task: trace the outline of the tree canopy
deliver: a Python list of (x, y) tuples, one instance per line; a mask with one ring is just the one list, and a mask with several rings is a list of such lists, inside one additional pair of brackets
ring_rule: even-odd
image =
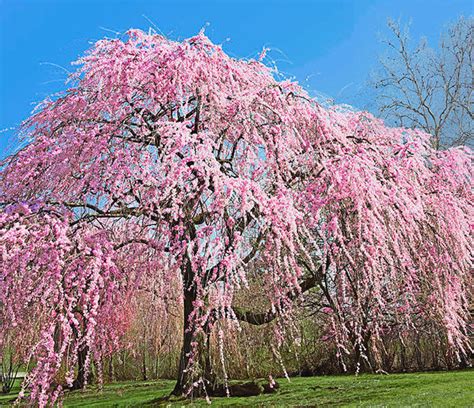
[[(232, 59), (202, 33), (178, 43), (159, 35), (130, 30), (126, 39), (101, 40), (78, 62), (79, 68), (71, 78), (71, 88), (57, 99), (45, 101), (23, 125), (22, 132), (29, 144), (2, 163), (0, 178), (0, 244), (2, 259), (0, 287), (0, 314), (3, 332), (15, 330), (19, 336), (30, 336), (32, 368), (24, 384), (41, 407), (56, 400), (63, 388), (85, 385), (91, 364), (117, 349), (131, 313), (130, 300), (138, 291), (158, 291), (164, 309), (168, 292), (179, 292), (183, 313), (183, 347), (175, 393), (189, 396), (207, 394), (215, 382), (205, 348), (213, 329), (225, 337), (220, 322), (263, 324), (277, 318), (282, 338), (294, 303), (310, 290), (321, 291), (326, 300), (341, 359), (349, 347), (356, 347), (363, 357), (369, 339), (374, 342), (393, 323), (409, 326), (418, 318), (434, 320), (447, 337), (454, 353), (461, 355), (469, 348), (466, 335), (467, 305), (469, 301), (472, 198), (470, 179), (472, 153), (465, 147), (440, 152), (431, 148), (429, 136), (420, 131), (389, 127), (367, 113), (322, 107), (294, 82), (277, 80), (272, 70), (260, 61)], [(236, 306), (234, 299), (239, 289), (259, 286), (265, 310)]]

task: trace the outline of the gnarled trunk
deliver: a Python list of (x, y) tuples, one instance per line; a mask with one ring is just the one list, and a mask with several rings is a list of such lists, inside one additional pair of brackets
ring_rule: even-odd
[[(191, 315), (194, 309), (194, 303), (197, 298), (197, 294), (195, 286), (193, 282), (193, 273), (191, 265), (188, 261), (183, 276), (183, 317), (184, 321), (183, 328), (183, 343), (179, 362), (177, 382), (172, 392), (173, 395), (192, 397), (198, 397), (210, 392), (214, 384), (211, 366), (209, 340), (210, 342), (210, 335), (208, 325), (204, 329), (204, 334), (197, 334), (194, 323), (190, 319)], [(193, 341), (198, 344), (197, 348), (193, 348)], [(197, 381), (199, 385), (193, 386)]]

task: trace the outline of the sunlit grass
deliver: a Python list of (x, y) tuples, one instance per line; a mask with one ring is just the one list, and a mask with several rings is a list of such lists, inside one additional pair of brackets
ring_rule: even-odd
[[(386, 407), (474, 407), (474, 370), (463, 371), (381, 375), (339, 376), (324, 376), (300, 378), (292, 378), (290, 383), (284, 379), (279, 379), (280, 387), (278, 393), (244, 398), (212, 398), (212, 406), (245, 406), (256, 407), (260, 406), (335, 407), (345, 406)], [(64, 403), (64, 407), (119, 407), (164, 406), (178, 407), (183, 405), (204, 406), (208, 404), (203, 400), (188, 401), (175, 399), (165, 400), (174, 386), (173, 381), (161, 380), (144, 382), (124, 382), (105, 385), (102, 391), (92, 387), (84, 391), (77, 391), (67, 394)], [(0, 404), (6, 405), (14, 399), (14, 394), (0, 396)]]

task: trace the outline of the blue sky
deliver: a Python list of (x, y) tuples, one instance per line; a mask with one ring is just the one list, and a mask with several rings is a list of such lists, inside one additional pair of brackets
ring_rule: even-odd
[(461, 15), (473, 14), (473, 1), (467, 0), (312, 0), (274, 0), (168, 1), (156, 0), (0, 0), (0, 131), (0, 158), (13, 152), (16, 143), (14, 137), (16, 126), (29, 115), (35, 104), (51, 94), (63, 89), (68, 69), (72, 70), (71, 64), (95, 41), (106, 36), (113, 37), (115, 32), (122, 32), (130, 28), (147, 29), (151, 26), (174, 39), (182, 39), (193, 35), (206, 25), (206, 34), (216, 43), (223, 44), (226, 51), (233, 56), (248, 57), (257, 56), (264, 46), (272, 50), (269, 54), (277, 63), (280, 70), (289, 76), (293, 76), (313, 94), (320, 93), (330, 96), (340, 103), (365, 104), (361, 98), (369, 73), (374, 69), (381, 46), (378, 38), (387, 34), (386, 23), (388, 17), (412, 22), (412, 37), (426, 36), (430, 42), (435, 42), (444, 26)]

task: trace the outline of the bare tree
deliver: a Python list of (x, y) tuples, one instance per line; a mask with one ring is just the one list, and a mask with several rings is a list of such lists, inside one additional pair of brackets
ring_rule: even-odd
[(380, 60), (380, 69), (373, 81), (376, 92), (376, 101), (380, 116), (397, 126), (418, 127), (433, 135), (433, 144), (436, 149), (459, 145), (473, 145), (473, 114), (472, 110), (473, 80), (474, 17), (461, 17), (441, 35), (438, 48), (430, 47), (426, 39), (422, 38), (417, 46), (412, 46), (408, 27), (401, 28), (400, 23), (390, 20), (388, 24), (392, 37), (383, 41), (388, 49), (388, 54)]

